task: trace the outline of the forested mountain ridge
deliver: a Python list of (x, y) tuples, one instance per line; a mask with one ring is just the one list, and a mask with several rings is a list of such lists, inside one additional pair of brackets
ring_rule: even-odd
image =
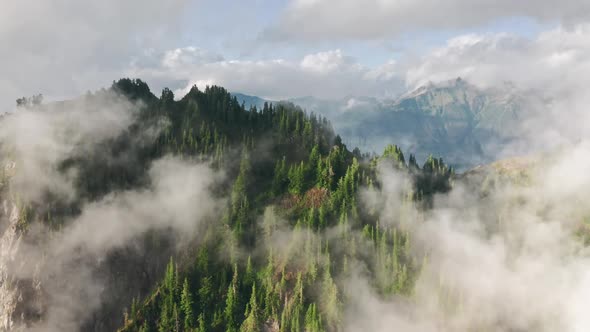
[[(22, 103), (17, 111), (0, 119), (1, 176), (0, 181), (0, 329), (27, 331), (386, 331), (536, 331), (577, 330), (585, 320), (587, 276), (590, 212), (585, 203), (590, 188), (588, 142), (565, 145), (553, 153), (503, 160), (458, 175), (439, 158), (430, 156), (420, 165), (413, 154), (405, 155), (399, 146), (389, 144), (380, 155), (350, 151), (326, 119), (287, 102), (246, 109), (222, 87), (195, 88), (178, 100), (168, 88), (157, 98), (142, 80), (121, 79), (105, 89), (68, 101), (46, 104)], [(534, 310), (530, 310), (531, 293), (535, 299)]]
[[(359, 150), (349, 151), (326, 120), (289, 103), (266, 104), (260, 109), (246, 109), (223, 88), (212, 86), (200, 92), (196, 87), (177, 102), (170, 90), (164, 89), (158, 99), (141, 80), (121, 79), (110, 88), (74, 100), (44, 105), (27, 106), (2, 120), (8, 122), (21, 118), (41, 116), (46, 120), (60, 116), (61, 109), (75, 108), (75, 118), (66, 131), (76, 143), (52, 162), (52, 174), (73, 187), (65, 193), (52, 183), (31, 197), (19, 192), (23, 181), (18, 172), (28, 172), (25, 148), (6, 142), (3, 146), (3, 159), (15, 164), (15, 174), (4, 172), (2, 183), (4, 202), (15, 202), (18, 215), (12, 219), (16, 237), (37, 246), (48, 257), (63, 254), (62, 244), (50, 240), (73, 232), (81, 235), (105, 222), (90, 217), (105, 208), (119, 231), (138, 230), (107, 246), (98, 242), (100, 227), (86, 240), (71, 245), (81, 251), (52, 267), (47, 259), (25, 254), (18, 242), (9, 245), (19, 254), (0, 263), (30, 260), (42, 273), (23, 271), (13, 275), (10, 268), (3, 269), (5, 291), (21, 295), (4, 304), (7, 328), (43, 327), (48, 330), (109, 331), (122, 324), (125, 331), (223, 331), (268, 329), (286, 331), (319, 331), (339, 329), (346, 292), (338, 282), (359, 262), (367, 266), (380, 294), (408, 294), (420, 263), (406, 253), (407, 236), (391, 227), (379, 226), (377, 211), (366, 210), (359, 201), (358, 191), (381, 186), (376, 174), (380, 167), (390, 167), (411, 176), (406, 201), (428, 206), (433, 193), (449, 191), (452, 172), (440, 159), (430, 157), (421, 168), (411, 154), (407, 161), (399, 147), (390, 144), (381, 156), (361, 154)], [(191, 182), (192, 172), (200, 164), (223, 174), (208, 185), (216, 207), (179, 243), (173, 218), (192, 220), (174, 207), (163, 206), (163, 221), (172, 218), (170, 227), (132, 207), (139, 198), (146, 210), (151, 199), (165, 199), (160, 190), (173, 196)], [(135, 109), (125, 125), (101, 139), (104, 129), (87, 122), (95, 116), (104, 117), (103, 108), (114, 109), (120, 103)], [(80, 295), (100, 297), (84, 314), (67, 312)], [(81, 289), (67, 287), (58, 279), (89, 275), (79, 281)], [(102, 285), (99, 293), (79, 292), (90, 284)], [(76, 126), (87, 128), (92, 135), (76, 135)], [(71, 303), (54, 302), (58, 296), (72, 296)], [(37, 245), (32, 237), (41, 232), (46, 239)], [(172, 158), (183, 165), (166, 168)], [(82, 262), (84, 273), (71, 263)], [(68, 316), (55, 320), (65, 309)], [(160, 174), (163, 167), (173, 174)], [(62, 271), (61, 264), (72, 266)], [(119, 313), (128, 307), (124, 317)]]

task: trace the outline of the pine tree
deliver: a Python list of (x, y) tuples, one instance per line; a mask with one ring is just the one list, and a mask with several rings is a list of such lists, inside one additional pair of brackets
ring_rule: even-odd
[(306, 332), (320, 332), (322, 331), (321, 324), (321, 320), (317, 311), (316, 305), (315, 303), (311, 303), (308, 307), (308, 309), (305, 316), (305, 323), (304, 327)]
[(325, 316), (329, 326), (338, 326), (340, 322), (340, 309), (341, 304), (338, 295), (338, 289), (331, 276), (330, 270), (328, 265), (324, 272), (324, 276), (321, 288), (322, 290), (322, 305)]
[(305, 179), (304, 168), (304, 164), (302, 160), (298, 166), (292, 166), (289, 171), (289, 192), (294, 195), (299, 195), (303, 192)]
[(252, 289), (250, 300), (246, 308), (245, 317), (246, 317), (244, 321), (241, 326), (240, 331), (243, 332), (256, 332), (260, 331), (260, 326), (258, 314), (258, 307), (256, 299), (256, 286), (257, 285), (253, 284)]
[(238, 274), (237, 265), (234, 265), (234, 273), (231, 284), (229, 286), (227, 292), (224, 314), (226, 326), (226, 331), (236, 331), (237, 324), (236, 317), (236, 312), (238, 305), (239, 301), (238, 296)]
[(202, 313), (209, 313), (210, 305), (212, 301), (213, 293), (213, 285), (211, 276), (207, 276), (202, 278), (201, 279), (200, 287), (198, 291), (200, 309)]
[(183, 287), (181, 295), (181, 307), (184, 317), (184, 327), (185, 331), (189, 330), (193, 327), (194, 323), (194, 316), (193, 307), (194, 305), (191, 292), (190, 292), (188, 280), (185, 278), (183, 283)]
[(278, 195), (283, 192), (285, 186), (288, 181), (288, 176), (286, 166), (286, 160), (284, 156), (283, 158), (276, 163), (275, 167), (273, 180), (272, 187), (272, 191), (274, 195)]
[(307, 186), (315, 186), (318, 179), (318, 174), (319, 176), (317, 164), (321, 157), (317, 143), (312, 149), (309, 155), (305, 170), (304, 179)]
[(172, 320), (173, 330), (175, 332), (180, 332), (181, 330), (181, 319), (180, 319), (178, 306), (175, 302), (173, 309), (173, 322)]
[(206, 332), (207, 330), (206, 328), (204, 315), (205, 314), (201, 313), (198, 318), (198, 326), (196, 330), (196, 332)]
[(383, 159), (387, 159), (393, 161), (393, 165), (397, 168), (404, 168), (405, 166), (405, 161), (403, 153), (401, 149), (401, 148), (396, 145), (393, 145), (389, 144), (385, 149), (383, 153), (381, 158)]
[(161, 312), (158, 325), (158, 331), (161, 332), (169, 332), (173, 330), (173, 319), (171, 311), (167, 302), (163, 302)]
[(247, 262), (246, 269), (243, 281), (245, 286), (248, 286), (253, 285), (256, 279), (256, 275), (253, 267), (252, 264), (251, 256), (248, 256)]

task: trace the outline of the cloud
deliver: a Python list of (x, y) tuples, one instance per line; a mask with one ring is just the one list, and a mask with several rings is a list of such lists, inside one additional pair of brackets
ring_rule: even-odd
[(124, 132), (135, 119), (138, 106), (113, 93), (105, 93), (95, 98), (81, 98), (70, 102), (49, 105), (36, 109), (21, 108), (14, 113), (4, 116), (0, 122), (0, 151), (16, 163), (18, 170), (11, 180), (11, 185), (26, 202), (40, 202), (45, 193), (50, 192), (69, 200), (75, 198), (74, 182), (76, 174), (69, 172), (64, 173), (59, 170), (60, 163), (67, 158), (72, 158), (78, 155), (93, 153), (93, 149), (102, 141), (114, 138)]
[[(414, 208), (414, 215), (402, 212), (409, 204), (400, 204), (405, 187), (404, 183), (405, 175), (391, 169), (381, 168), (379, 176), (383, 189), (363, 196), (370, 205), (385, 203), (391, 208), (380, 211), (380, 222), (385, 225), (398, 227), (409, 234), (415, 262), (424, 262), (414, 290), (409, 300), (393, 297), (385, 298), (372, 292), (363, 274), (354, 274), (348, 281), (350, 301), (349, 314), (345, 323), (347, 331), (388, 331), (394, 329), (409, 331), (469, 331), (473, 330), (498, 331), (557, 331), (584, 331), (590, 329), (590, 319), (584, 314), (585, 300), (590, 289), (590, 276), (587, 271), (588, 259), (587, 251), (578, 235), (581, 229), (586, 234), (582, 223), (589, 216), (590, 210), (580, 203), (589, 193), (590, 177), (584, 169), (590, 166), (589, 141), (583, 141), (554, 155), (545, 157), (526, 167), (527, 181), (499, 181), (494, 185), (483, 189), (477, 179), (468, 186), (462, 181), (457, 181), (451, 193), (436, 196), (433, 209), (426, 211)], [(481, 170), (483, 176), (498, 176)], [(390, 202), (399, 202), (391, 207)]]
[[(437, 48), (423, 56), (415, 59), (405, 59), (398, 70), (405, 72), (405, 82), (410, 87), (416, 87), (431, 81), (437, 82), (460, 77), (483, 88), (502, 88), (505, 82), (511, 82), (512, 86), (507, 86), (509, 92), (522, 93), (532, 92), (545, 98), (548, 102), (542, 113), (538, 112), (532, 116), (522, 119), (521, 134), (533, 138), (530, 142), (539, 145), (571, 143), (588, 137), (587, 129), (590, 123), (587, 107), (590, 101), (588, 91), (590, 72), (590, 45), (587, 41), (590, 37), (590, 24), (582, 24), (569, 28), (561, 27), (542, 32), (534, 38), (528, 39), (505, 33), (482, 35), (464, 35), (450, 39), (444, 46)], [(539, 136), (539, 132), (546, 133)]]
[(0, 84), (0, 112), (10, 111), (14, 106), (14, 100), (19, 97), (40, 93), (57, 98), (74, 95), (103, 86), (119, 76), (122, 69), (127, 66), (131, 56), (140, 51), (167, 45), (171, 42), (170, 35), (174, 35), (177, 16), (181, 14), (187, 0), (179, 0), (156, 2), (108, 0), (84, 4), (74, 0), (62, 0), (46, 2), (25, 0), (5, 3), (0, 12), (0, 44), (3, 45)]
[(507, 33), (480, 35), (473, 34), (459, 36), (448, 40), (446, 44), (416, 59), (407, 59), (406, 80), (410, 86), (422, 85), (429, 80), (435, 81), (449, 79), (461, 76), (481, 86), (495, 86), (507, 80), (525, 88), (541, 89), (550, 84), (548, 88), (556, 91), (558, 85), (563, 90), (571, 89), (571, 84), (563, 88), (564, 79), (566, 84), (579, 78), (568, 79), (569, 73), (589, 69), (587, 57), (590, 47), (586, 40), (590, 34), (590, 25), (582, 24), (570, 29), (561, 27), (543, 32), (533, 39), (527, 39)]
[(301, 68), (308, 70), (312, 72), (321, 73), (333, 72), (337, 70), (350, 70), (356, 68), (352, 58), (346, 57), (342, 54), (341, 50), (337, 49), (313, 54), (309, 54), (303, 57), (300, 64)]
[(59, 245), (59, 252), (64, 253), (80, 247), (94, 254), (102, 254), (112, 248), (122, 247), (131, 239), (153, 229), (160, 230), (173, 229), (180, 234), (194, 234), (202, 220), (215, 214), (216, 209), (221, 207), (209, 192), (212, 185), (221, 179), (221, 175), (204, 164), (195, 164), (170, 157), (166, 157), (153, 163), (148, 175), (153, 185), (149, 189), (113, 193), (98, 202), (93, 202), (85, 206), (82, 213), (62, 235), (62, 240), (58, 241)]
[[(66, 227), (52, 237), (52, 241), (44, 247), (34, 249), (43, 251), (46, 257), (42, 259), (40, 283), (44, 290), (47, 303), (42, 320), (32, 325), (46, 331), (76, 330), (99, 309), (102, 303), (102, 298), (112, 296), (108, 291), (113, 289), (115, 283), (101, 278), (99, 273), (100, 269), (109, 269), (101, 264), (113, 251), (129, 247), (149, 231), (155, 230), (161, 235), (171, 230), (177, 244), (183, 241), (198, 241), (200, 227), (207, 218), (215, 216), (221, 201), (214, 199), (210, 191), (211, 187), (222, 176), (205, 165), (192, 163), (175, 158), (167, 157), (154, 163), (149, 173), (152, 186), (142, 190), (131, 190), (112, 194), (99, 201), (84, 206), (81, 214)], [(136, 296), (127, 289), (128, 294), (124, 300), (128, 301), (130, 296)], [(126, 282), (137, 284), (137, 280), (130, 279)], [(141, 256), (140, 249), (134, 255)], [(114, 269), (125, 269), (123, 265)], [(22, 257), (30, 261), (32, 257)], [(139, 269), (137, 265), (129, 269)], [(149, 259), (160, 259), (154, 256)]]
[(467, 0), (436, 1), (432, 0), (369, 0), (365, 1), (351, 0), (293, 0), (281, 15), (276, 25), (268, 28), (262, 32), (260, 39), (280, 42), (296, 40), (303, 41), (368, 40), (387, 38), (409, 31), (466, 28), (475, 27), (507, 17), (529, 17), (542, 22), (561, 22), (565, 24), (573, 24), (590, 18), (590, 4), (580, 0), (568, 0), (560, 2), (558, 6), (552, 1), (544, 1), (529, 0), (516, 2), (507, 0), (498, 1), (486, 0), (471, 1)]
[(220, 62), (225, 59), (220, 55), (217, 55), (207, 51), (194, 47), (186, 47), (184, 48), (179, 48), (167, 51), (164, 53), (161, 64), (165, 68), (182, 70), (186, 66), (191, 66), (200, 64), (204, 64), (212, 62)]
[[(5, 310), (0, 328), (17, 329), (25, 322), (27, 331), (72, 331), (84, 329), (84, 323), (93, 322), (98, 329), (118, 323), (111, 310), (115, 310), (118, 315), (131, 298), (140, 294), (142, 285), (152, 283), (174, 250), (198, 240), (204, 222), (217, 215), (224, 201), (211, 193), (212, 186), (222, 180), (223, 174), (203, 164), (166, 156), (147, 165), (145, 183), (132, 189), (113, 190), (106, 195), (89, 202), (79, 191), (80, 169), (76, 163), (65, 172), (61, 166), (64, 160), (81, 157), (92, 162), (106, 160), (108, 165), (126, 166), (137, 163), (132, 151), (123, 151), (124, 156), (115, 156), (104, 150), (104, 143), (123, 137), (131, 126), (138, 129), (129, 145), (135, 147), (154, 141), (161, 128), (157, 124), (152, 126), (137, 125), (139, 106), (108, 90), (75, 100), (29, 109), (20, 109), (0, 119), (0, 137), (2, 152), (2, 167), (9, 162), (11, 172), (3, 173), (9, 179), (2, 186), (2, 207), (0, 214), (2, 252), (0, 256), (0, 304)], [(50, 217), (41, 212), (48, 203), (46, 193), (51, 193), (57, 202), (67, 204), (74, 202), (78, 212)], [(40, 214), (28, 215), (28, 231), (23, 235), (19, 230), (25, 206)], [(151, 231), (157, 231), (154, 239), (173, 239), (170, 245), (156, 240), (145, 247), (144, 236)], [(60, 222), (60, 227), (48, 229), (45, 224)], [(105, 323), (99, 315), (110, 315)], [(149, 263), (142, 257), (149, 254)]]
[(176, 85), (178, 95), (182, 95), (190, 90), (191, 85), (195, 84), (200, 88), (212, 84), (221, 85), (232, 91), (245, 93), (277, 99), (311, 95), (322, 98), (340, 98), (347, 95), (369, 95), (388, 96), (398, 93), (402, 85), (396, 76), (390, 74), (394, 69), (394, 62), (377, 68), (371, 68), (361, 65), (352, 57), (345, 55), (340, 49), (308, 54), (298, 60), (274, 59), (252, 61), (228, 59), (194, 47), (172, 49), (160, 54), (149, 55), (146, 60), (138, 59), (135, 66), (129, 69), (128, 75), (142, 77), (153, 85), (163, 87), (172, 83)]

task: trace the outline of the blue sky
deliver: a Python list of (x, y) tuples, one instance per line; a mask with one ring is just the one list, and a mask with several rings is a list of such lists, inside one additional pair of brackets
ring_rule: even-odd
[[(129, 1), (107, 0), (80, 5), (77, 0), (61, 0), (42, 2), (24, 0), (7, 3), (0, 14), (0, 43), (5, 46), (0, 53), (4, 60), (0, 65), (0, 110), (11, 110), (17, 97), (42, 93), (50, 99), (67, 98), (106, 86), (115, 79), (126, 76), (143, 78), (156, 92), (169, 85), (179, 96), (194, 84), (200, 87), (210, 84), (222, 85), (231, 90), (272, 98), (282, 98), (309, 95), (325, 98), (359, 95), (391, 97), (429, 81), (439, 81), (461, 76), (479, 85), (491, 85), (508, 80), (531, 89), (569, 71), (578, 74), (585, 64), (590, 16), (590, 2), (579, 0), (561, 0), (557, 6), (555, 0), (380, 0), (209, 0)], [(540, 71), (535, 66), (542, 66), (548, 70)]]
[(466, 28), (442, 29), (414, 29), (396, 37), (372, 40), (331, 41), (329, 40), (311, 43), (258, 43), (259, 34), (266, 28), (278, 20), (289, 4), (288, 0), (274, 0), (241, 1), (222, 0), (218, 1), (207, 1), (191, 2), (182, 15), (182, 27), (177, 46), (195, 46), (219, 53), (235, 59), (297, 58), (315, 51), (339, 49), (356, 58), (361, 63), (368, 66), (376, 66), (405, 52), (422, 53), (443, 43), (454, 36), (471, 33), (483, 34), (508, 32), (525, 37), (532, 38), (541, 31), (555, 24), (539, 22), (529, 17), (523, 16), (500, 17), (491, 22)]

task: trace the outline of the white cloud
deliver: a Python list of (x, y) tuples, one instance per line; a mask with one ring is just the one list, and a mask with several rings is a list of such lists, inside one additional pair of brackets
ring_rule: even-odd
[(60, 172), (59, 163), (68, 158), (72, 158), (77, 155), (95, 154), (94, 149), (102, 141), (115, 138), (126, 130), (136, 117), (137, 106), (114, 94), (104, 94), (92, 100), (81, 99), (61, 105), (57, 104), (43, 109), (19, 109), (16, 113), (4, 117), (0, 123), (0, 141), (3, 145), (0, 149), (0, 155), (10, 157), (16, 164), (19, 170), (11, 180), (13, 187), (25, 201), (41, 202), (48, 191), (69, 200), (76, 197), (75, 184), (76, 172)]
[(105, 0), (82, 3), (74, 0), (39, 1), (29, 0), (4, 2), (0, 11), (0, 56), (2, 60), (0, 64), (0, 112), (10, 110), (18, 97), (39, 93), (56, 97), (71, 96), (106, 85), (118, 76), (123, 67), (127, 66), (131, 55), (141, 50), (168, 43), (178, 17), (188, 0), (177, 0), (158, 2)]
[[(2, 229), (0, 257), (0, 301), (7, 312), (0, 324), (0, 330), (37, 331), (73, 331), (86, 330), (84, 323), (96, 323), (106, 329), (100, 319), (111, 307), (120, 313), (125, 304), (112, 301), (125, 293), (127, 299), (137, 295), (132, 288), (117, 288), (117, 294), (112, 293), (118, 284), (101, 272), (109, 271), (108, 265), (109, 255), (125, 247), (143, 254), (137, 240), (150, 230), (163, 231), (158, 233), (174, 235), (174, 245), (180, 247), (200, 239), (201, 225), (210, 218), (214, 221), (224, 202), (210, 192), (212, 186), (222, 180), (224, 175), (204, 164), (167, 156), (149, 163), (145, 184), (132, 189), (113, 189), (106, 195), (93, 200), (85, 200), (78, 181), (84, 177), (81, 172), (85, 167), (75, 162), (64, 171), (64, 162), (75, 160), (80, 156), (89, 156), (89, 161), (103, 160), (109, 165), (131, 165), (137, 163), (133, 152), (123, 152), (114, 157), (103, 145), (128, 132), (129, 127), (137, 123), (138, 106), (113, 93), (102, 93), (73, 101), (53, 104), (42, 108), (24, 108), (5, 116), (0, 123), (0, 152), (2, 167), (10, 165), (11, 172), (3, 175), (10, 188), (3, 197), (1, 220)], [(48, 193), (58, 201), (69, 202), (75, 198), (79, 214), (72, 216), (67, 213), (58, 219), (63, 222), (59, 228), (48, 229), (49, 215), (44, 223), (37, 217), (23, 216), (22, 207), (41, 207), (47, 201)], [(159, 123), (139, 130), (133, 134), (129, 145), (135, 147), (155, 140), (165, 123)], [(30, 221), (25, 237), (16, 225), (22, 216)], [(26, 310), (34, 310), (39, 316), (19, 316), (21, 306)], [(26, 293), (28, 282), (35, 284), (34, 291)], [(164, 255), (166, 246), (158, 247)], [(127, 256), (134, 258), (135, 251)], [(26, 320), (26, 327), (19, 325)], [(126, 270), (118, 269), (124, 275)]]
[[(561, 143), (574, 141), (588, 137), (587, 130), (590, 126), (590, 116), (588, 110), (590, 100), (588, 88), (590, 81), (590, 24), (582, 24), (569, 28), (556, 28), (542, 33), (532, 39), (526, 39), (509, 34), (472, 35), (460, 36), (449, 40), (446, 45), (435, 50), (418, 59), (407, 59), (402, 66), (407, 84), (411, 87), (422, 85), (429, 81), (438, 81), (452, 79), (460, 76), (481, 87), (497, 87), (508, 81), (522, 90), (537, 91), (552, 100), (548, 111), (534, 118), (523, 119), (524, 129), (529, 131), (531, 135), (546, 138), (547, 142), (537, 139), (537, 144)], [(538, 131), (543, 131), (544, 135), (538, 136)]]
[[(590, 177), (586, 170), (590, 167), (590, 144), (586, 141), (571, 147), (552, 157), (530, 162), (526, 167), (527, 181), (522, 182), (507, 174), (512, 179), (481, 187), (478, 179), (466, 187), (464, 181), (458, 179), (450, 193), (436, 195), (432, 208), (425, 211), (414, 208), (403, 199), (408, 177), (387, 167), (380, 167), (377, 174), (383, 187), (379, 190), (370, 189), (360, 197), (369, 209), (375, 207), (380, 213), (380, 225), (395, 225), (409, 234), (412, 253), (419, 263), (423, 257), (423, 263), (410, 300), (378, 295), (367, 286), (366, 279), (362, 273), (352, 275), (345, 289), (348, 293), (344, 322), (346, 331), (558, 331), (588, 331), (590, 326), (590, 320), (585, 310), (590, 284), (588, 269), (589, 258), (580, 235), (589, 209), (582, 203), (589, 193)], [(490, 175), (480, 168), (482, 179)], [(497, 171), (492, 171), (494, 177), (503, 178)]]
[(321, 52), (304, 56), (300, 64), (303, 69), (306, 69), (312, 72), (317, 72), (322, 73), (333, 72), (337, 70), (354, 70), (356, 66), (355, 65), (350, 57), (345, 57), (342, 53), (340, 49)]
[(202, 64), (210, 62), (216, 62), (224, 60), (222, 56), (214, 54), (205, 50), (194, 47), (187, 47), (183, 48), (178, 48), (165, 52), (163, 56), (161, 64), (164, 68), (180, 69), (188, 65)]
[[(341, 50), (331, 50), (305, 55), (300, 60), (272, 59), (258, 61), (225, 59), (220, 55), (214, 55), (207, 51), (192, 47), (171, 50), (155, 56), (156, 60), (138, 60), (135, 66), (129, 70), (128, 75), (144, 78), (153, 86), (162, 87), (175, 82), (187, 82), (177, 90), (177, 94), (185, 94), (194, 83), (199, 88), (214, 84), (223, 86), (232, 91), (245, 93), (277, 99), (310, 95), (326, 98), (338, 98), (348, 95), (369, 95), (388, 96), (398, 93), (402, 85), (397, 77), (387, 73), (392, 71), (394, 66), (393, 62), (375, 69), (361, 65), (353, 58), (344, 54)], [(141, 64), (153, 64), (145, 66)]]
[(277, 25), (269, 28), (262, 33), (261, 38), (274, 41), (297, 40), (316, 41), (354, 39), (359, 40), (378, 39), (417, 29), (465, 28), (479, 26), (505, 17), (529, 17), (542, 22), (562, 22), (568, 24), (590, 18), (590, 2), (579, 0), (566, 0), (558, 2), (547, 0), (524, 0), (520, 1), (502, 0), (450, 0), (446, 1), (428, 0), (293, 0), (278, 21)]

